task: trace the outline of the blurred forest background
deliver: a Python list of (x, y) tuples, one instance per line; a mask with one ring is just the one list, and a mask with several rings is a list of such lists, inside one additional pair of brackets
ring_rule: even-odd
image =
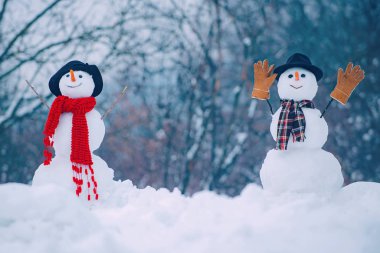
[[(69, 60), (76, 59), (98, 65), (105, 81), (103, 93), (98, 98), (98, 110), (102, 113), (107, 109), (125, 85), (130, 85), (127, 94), (106, 119), (106, 138), (97, 153), (113, 168), (117, 179), (131, 179), (139, 188), (148, 185), (155, 187), (179, 188), (185, 195), (207, 189), (232, 196), (239, 194), (246, 184), (252, 182), (260, 183), (259, 170), (267, 151), (276, 145), (268, 132), (271, 118), (267, 103), (250, 99), (253, 76), (253, 61), (266, 58), (275, 65), (283, 64), (292, 53), (299, 52), (309, 55), (314, 64), (322, 68), (325, 74), (314, 102), (321, 111), (329, 100), (329, 95), (336, 83), (336, 71), (351, 61), (361, 65), (366, 72), (366, 78), (355, 91), (346, 107), (333, 102), (326, 116), (329, 127), (329, 139), (324, 148), (337, 156), (342, 165), (346, 183), (361, 180), (380, 182), (380, 70), (380, 2), (376, 0), (341, 0), (337, 1), (321, 0), (127, 0), (84, 0), (80, 1), (38, 0), (0, 0), (0, 183), (13, 182), (30, 183), (35, 170), (43, 161), (42, 131), (48, 112), (24, 81), (29, 80), (50, 104), (53, 98), (48, 91), (48, 80), (54, 72)], [(275, 108), (279, 106), (276, 83), (271, 90), (271, 101)]]

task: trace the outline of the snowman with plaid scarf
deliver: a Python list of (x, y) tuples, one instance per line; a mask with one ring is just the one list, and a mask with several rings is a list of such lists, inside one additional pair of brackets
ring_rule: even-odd
[[(276, 192), (333, 192), (339, 190), (344, 182), (339, 161), (330, 153), (322, 149), (327, 139), (328, 133), (328, 126), (322, 114), (314, 105), (312, 101), (318, 90), (318, 82), (323, 76), (322, 70), (312, 64), (309, 58), (305, 55), (297, 53), (289, 57), (286, 64), (274, 68), (274, 64), (269, 67), (268, 60), (260, 61), (254, 64), (254, 87), (251, 97), (269, 102), (270, 95), (269, 90), (276, 79), (278, 80), (278, 91), (281, 102), (280, 108), (273, 114), (270, 131), (276, 143), (275, 149), (269, 151), (261, 168), (260, 175), (264, 189)], [(338, 73), (337, 84), (330, 96), (334, 99), (345, 105), (354, 88), (364, 79), (364, 71), (349, 62), (345, 71), (339, 68)]]

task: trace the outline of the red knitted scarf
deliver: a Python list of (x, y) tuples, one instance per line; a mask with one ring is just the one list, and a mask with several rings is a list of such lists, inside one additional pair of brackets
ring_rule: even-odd
[(86, 117), (86, 113), (90, 112), (96, 105), (96, 101), (94, 97), (90, 97), (74, 99), (64, 96), (58, 96), (54, 101), (51, 107), (45, 126), (43, 133), (45, 135), (44, 142), (45, 148), (44, 153), (45, 159), (44, 164), (49, 165), (52, 158), (51, 148), (53, 144), (52, 138), (59, 123), (59, 120), (62, 113), (69, 112), (73, 114), (72, 122), (71, 145), (71, 150), (70, 159), (72, 163), (73, 177), (73, 181), (76, 185), (76, 193), (78, 197), (82, 191), (83, 182), (82, 175), (83, 168), (87, 178), (88, 200), (91, 200), (90, 191), (91, 184), (89, 177), (91, 177), (91, 181), (93, 185), (93, 193), (96, 200), (98, 199), (97, 187), (97, 183), (94, 176), (94, 171), (92, 167), (93, 162), (89, 145), (89, 132)]

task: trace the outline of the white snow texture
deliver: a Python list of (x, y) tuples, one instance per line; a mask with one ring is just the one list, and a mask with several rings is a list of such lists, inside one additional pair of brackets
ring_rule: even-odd
[(380, 245), (380, 184), (372, 183), (354, 183), (331, 195), (296, 193), (273, 194), (253, 184), (248, 186), (239, 197), (231, 198), (217, 195), (211, 192), (201, 192), (190, 198), (183, 197), (177, 190), (171, 193), (164, 189), (156, 190), (152, 188), (136, 189), (130, 181), (115, 182), (107, 198), (102, 198), (90, 208), (72, 192), (53, 184), (42, 186), (31, 186), (19, 184), (10, 184), (0, 185), (0, 198), (2, 202), (0, 210), (0, 252), (58, 253), (69, 252), (115, 253), (144, 252), (186, 253), (203, 252), (251, 252), (268, 253), (272, 252), (293, 253), (331, 253), (341, 252), (350, 253), (377, 253)]

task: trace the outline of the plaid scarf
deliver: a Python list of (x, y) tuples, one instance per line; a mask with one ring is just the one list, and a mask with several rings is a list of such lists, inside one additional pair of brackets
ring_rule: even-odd
[(97, 182), (94, 176), (94, 171), (92, 167), (93, 162), (89, 144), (89, 134), (86, 116), (86, 113), (91, 111), (96, 106), (96, 101), (94, 97), (90, 97), (73, 99), (66, 96), (57, 96), (52, 105), (45, 125), (44, 132), (45, 137), (44, 140), (45, 148), (44, 153), (45, 159), (44, 164), (49, 165), (52, 158), (52, 154), (50, 150), (53, 145), (52, 138), (58, 125), (61, 114), (67, 112), (71, 112), (73, 115), (72, 121), (71, 142), (71, 151), (70, 158), (72, 165), (73, 177), (72, 179), (76, 186), (76, 193), (78, 197), (82, 191), (83, 180), (82, 177), (82, 171), (84, 171), (84, 175), (87, 179), (87, 197), (90, 201), (90, 181), (93, 185), (92, 192), (96, 200), (98, 199), (97, 186)]
[(298, 101), (290, 100), (284, 99), (286, 100), (281, 100), (281, 110), (278, 122), (277, 133), (277, 138), (276, 149), (283, 150), (287, 149), (288, 142), (291, 132), (293, 136), (293, 142), (302, 142), (306, 139), (305, 135), (306, 123), (304, 114), (301, 108), (315, 108), (313, 102), (309, 100), (304, 100)]

